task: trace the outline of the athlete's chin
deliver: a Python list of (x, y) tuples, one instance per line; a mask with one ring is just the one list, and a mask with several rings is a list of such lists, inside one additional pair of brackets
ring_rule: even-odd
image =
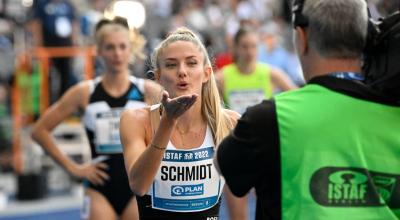
[(124, 67), (113, 67), (112, 69), (111, 67), (111, 71), (115, 74), (116, 74), (120, 73), (125, 72), (126, 68)]
[(175, 95), (176, 93), (176, 96), (178, 96), (191, 95), (197, 93), (195, 94), (200, 94), (192, 90), (188, 89), (186, 90), (182, 90), (176, 91)]

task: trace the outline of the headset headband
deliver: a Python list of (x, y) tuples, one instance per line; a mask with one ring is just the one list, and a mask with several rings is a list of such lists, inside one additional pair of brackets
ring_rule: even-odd
[(294, 28), (299, 27), (307, 27), (308, 25), (308, 18), (302, 14), (303, 6), (304, 6), (305, 0), (294, 0), (292, 8), (292, 16), (293, 26)]

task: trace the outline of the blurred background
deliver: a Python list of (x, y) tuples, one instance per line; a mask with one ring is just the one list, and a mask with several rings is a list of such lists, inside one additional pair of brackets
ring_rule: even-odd
[[(299, 87), (304, 84), (301, 69), (292, 45), (292, 35), (290, 5), (291, 0), (113, 0), (0, 0), (0, 219), (80, 219), (80, 210), (83, 200), (83, 191), (81, 182), (72, 178), (53, 162), (30, 137), (30, 129), (35, 120), (71, 86), (84, 79), (90, 79), (102, 73), (102, 63), (95, 56), (93, 33), (96, 22), (103, 17), (111, 18), (117, 15), (126, 17), (131, 28), (143, 35), (146, 40), (143, 57), (130, 66), (133, 74), (139, 77), (149, 78), (148, 72), (150, 65), (148, 57), (155, 46), (172, 30), (181, 26), (186, 26), (198, 33), (205, 44), (213, 60), (216, 74), (224, 65), (232, 63), (232, 39), (241, 24), (253, 25), (259, 31), (258, 60), (282, 69)], [(54, 135), (60, 148), (75, 160), (80, 162), (89, 161), (90, 151), (83, 127), (75, 117), (71, 117), (55, 129)], [(394, 0), (368, 0), (372, 17), (376, 18), (389, 14), (397, 7), (398, 1)], [(250, 215), (254, 216), (254, 198), (252, 198)], [(221, 219), (227, 219), (226, 211), (223, 207)]]

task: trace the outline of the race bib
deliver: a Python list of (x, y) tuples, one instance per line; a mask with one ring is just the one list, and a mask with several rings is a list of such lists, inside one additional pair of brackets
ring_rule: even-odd
[(70, 20), (66, 17), (57, 17), (55, 21), (55, 31), (57, 36), (65, 38), (65, 37), (69, 37), (72, 33), (72, 25)]
[(122, 146), (120, 141), (119, 128), (119, 124), (120, 116), (123, 110), (124, 109), (113, 109), (105, 112), (101, 112), (96, 114), (95, 125), (95, 132), (96, 136), (95, 138), (96, 148), (96, 152), (100, 154), (105, 154), (122, 153)]
[(264, 91), (260, 89), (261, 90), (250, 90), (232, 91), (229, 95), (229, 99), (230, 109), (235, 111), (241, 114), (243, 114), (249, 106), (255, 105), (260, 103), (265, 97), (265, 95)]
[(223, 188), (223, 182), (215, 168), (212, 161), (214, 153), (214, 147), (208, 147), (195, 150), (166, 150), (159, 170), (152, 185), (152, 204), (153, 208), (167, 211), (184, 212), (190, 212), (206, 210), (217, 204)]

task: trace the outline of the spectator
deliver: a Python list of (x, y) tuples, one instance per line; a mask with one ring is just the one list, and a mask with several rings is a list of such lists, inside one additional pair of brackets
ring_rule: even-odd
[(400, 140), (397, 135), (400, 130), (400, 112), (399, 97), (393, 99), (372, 89), (364, 84), (361, 72), (361, 59), (366, 39), (368, 18), (365, 0), (296, 0), (294, 8), (295, 45), (307, 84), (304, 88), (281, 94), (270, 100), (248, 109), (239, 121), (233, 132), (219, 146), (215, 160), (233, 193), (238, 196), (244, 196), (252, 187), (256, 187), (257, 199), (257, 208), (256, 219), (375, 219), (399, 219), (398, 202), (400, 198), (398, 185), (396, 180), (400, 174)]
[[(77, 43), (79, 30), (75, 8), (69, 0), (39, 0), (34, 2), (32, 20), (29, 25), (33, 34), (35, 46), (52, 47), (69, 47), (73, 46)], [(75, 81), (72, 71), (72, 59), (69, 57), (58, 57), (52, 59), (52, 63), (60, 76), (59, 93), (58, 97), (61, 97), (62, 95)]]
[(276, 23), (271, 21), (263, 25), (263, 26), (260, 30), (260, 38), (261, 38), (258, 50), (258, 61), (261, 62), (266, 63), (272, 66), (279, 68), (285, 72), (295, 84), (300, 86), (304, 84), (304, 80), (301, 74), (301, 69), (300, 64), (297, 57), (293, 54), (286, 50), (282, 45), (281, 40), (282, 40), (280, 26)]

